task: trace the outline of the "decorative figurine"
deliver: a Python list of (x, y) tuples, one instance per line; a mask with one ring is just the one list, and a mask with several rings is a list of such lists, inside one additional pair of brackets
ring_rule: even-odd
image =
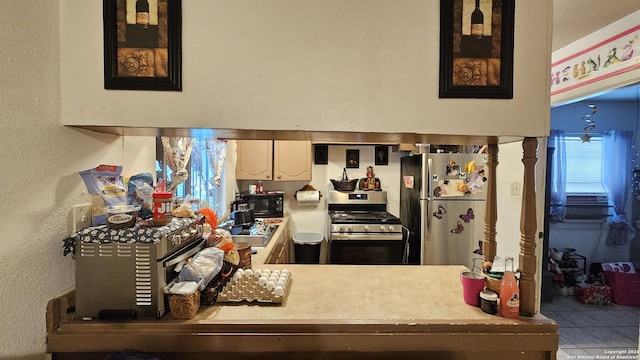
[(380, 190), (380, 181), (379, 179), (375, 177), (375, 173), (372, 166), (368, 166), (367, 168), (366, 177), (361, 179), (360, 182), (360, 188), (363, 190)]

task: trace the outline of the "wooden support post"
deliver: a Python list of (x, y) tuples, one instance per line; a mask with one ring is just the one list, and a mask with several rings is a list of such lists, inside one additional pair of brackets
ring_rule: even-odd
[(488, 153), (487, 168), (488, 166), (487, 184), (485, 184), (486, 194), (486, 205), (484, 225), (484, 231), (482, 245), (482, 251), (485, 260), (493, 262), (496, 255), (496, 233), (497, 211), (497, 196), (496, 185), (498, 158), (498, 144), (489, 144), (487, 149)]
[(536, 307), (535, 297), (537, 288), (535, 278), (537, 264), (537, 260), (535, 252), (536, 246), (536, 232), (537, 228), (536, 209), (535, 172), (535, 166), (537, 162), (537, 152), (538, 142), (536, 138), (525, 138), (523, 142), (523, 154), (524, 174), (520, 228), (521, 234), (519, 260), (520, 280), (520, 311), (525, 313), (534, 314)]

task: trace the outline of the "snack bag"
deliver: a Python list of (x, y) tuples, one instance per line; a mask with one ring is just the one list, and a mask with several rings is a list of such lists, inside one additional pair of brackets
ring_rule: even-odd
[(139, 205), (141, 208), (139, 215), (142, 219), (146, 219), (152, 217), (153, 203), (152, 195), (154, 190), (153, 183), (153, 175), (149, 173), (142, 173), (131, 176), (127, 184), (127, 190), (128, 204), (133, 205)]
[(189, 259), (187, 263), (180, 271), (178, 277), (178, 281), (194, 281), (200, 283), (200, 290), (204, 290), (206, 286), (221, 270), (223, 263), (224, 252), (220, 249), (215, 247), (208, 247), (198, 252), (194, 257)]
[(99, 165), (98, 167), (79, 172), (80, 175), (84, 182), (88, 192), (92, 197), (92, 225), (102, 225), (106, 224), (106, 220), (105, 207), (119, 205), (127, 204), (127, 195), (120, 176), (122, 170), (122, 166), (108, 165)]

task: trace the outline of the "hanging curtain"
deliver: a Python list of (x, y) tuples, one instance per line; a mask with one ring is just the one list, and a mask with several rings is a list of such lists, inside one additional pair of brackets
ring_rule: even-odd
[(192, 151), (193, 143), (193, 139), (189, 137), (162, 137), (162, 142), (167, 166), (172, 170), (171, 179), (167, 186), (166, 190), (169, 192), (173, 192), (176, 188), (188, 178), (188, 172), (186, 168)]
[(555, 222), (560, 222), (564, 221), (566, 212), (566, 201), (567, 197), (566, 192), (566, 158), (565, 135), (563, 130), (551, 130), (551, 131), (547, 146), (555, 149), (553, 153), (551, 171), (551, 184), (547, 185), (551, 187), (551, 198), (550, 221)]
[(603, 139), (603, 156), (602, 177), (605, 188), (608, 192), (609, 204), (613, 206), (614, 212), (609, 233), (606, 240), (606, 245), (620, 245), (627, 244), (635, 235), (635, 229), (630, 225), (625, 212), (626, 199), (630, 189), (630, 181), (632, 162), (632, 153), (633, 135), (632, 131), (626, 130), (621, 131), (617, 130), (604, 134)]
[(213, 171), (213, 175), (210, 181), (212, 185), (219, 188), (221, 185), (221, 177), (223, 169), (226, 156), (227, 144), (227, 140), (213, 139), (206, 139), (206, 148), (211, 164)]

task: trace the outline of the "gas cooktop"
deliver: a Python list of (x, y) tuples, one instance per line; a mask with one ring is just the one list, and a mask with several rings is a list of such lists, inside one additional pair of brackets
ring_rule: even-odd
[(329, 210), (329, 216), (332, 223), (356, 223), (375, 224), (379, 223), (392, 224), (399, 224), (401, 223), (399, 218), (385, 211), (349, 210)]

